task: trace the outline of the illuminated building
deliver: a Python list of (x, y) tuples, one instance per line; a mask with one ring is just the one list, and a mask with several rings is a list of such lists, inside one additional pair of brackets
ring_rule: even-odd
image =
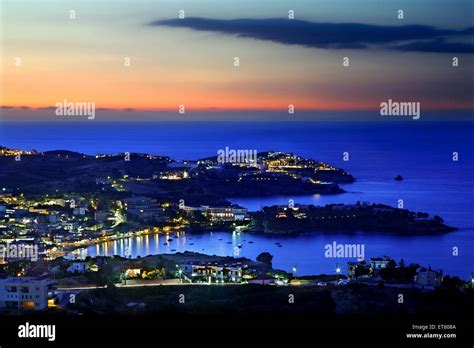
[(207, 206), (193, 207), (186, 206), (182, 209), (188, 212), (199, 211), (205, 215), (212, 221), (229, 221), (242, 220), (247, 217), (247, 209), (234, 206), (224, 207), (211, 207)]
[(209, 282), (215, 282), (222, 283), (226, 282), (239, 283), (242, 281), (242, 266), (238, 265), (221, 265), (213, 264), (215, 265), (205, 264), (196, 264), (191, 263), (187, 264), (181, 265), (180, 269), (187, 275), (192, 278), (201, 278), (205, 279)]
[(11, 308), (15, 309), (20, 308), (24, 309), (41, 310), (55, 305), (56, 296), (55, 291), (55, 284), (52, 280), (29, 277), (11, 277), (13, 278), (0, 279), (0, 308)]
[(162, 218), (163, 208), (158, 204), (157, 200), (148, 197), (142, 196), (137, 197), (133, 197), (127, 198), (122, 201), (122, 205), (127, 213), (138, 217), (144, 220), (153, 220), (157, 219)]

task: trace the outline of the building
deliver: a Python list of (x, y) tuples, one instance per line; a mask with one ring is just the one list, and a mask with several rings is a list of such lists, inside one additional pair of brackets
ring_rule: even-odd
[(378, 273), (379, 270), (387, 267), (389, 262), (390, 262), (390, 258), (386, 256), (383, 257), (371, 258), (370, 259), (371, 268), (374, 273)]
[(348, 262), (348, 275), (351, 279), (352, 278), (356, 277), (356, 270), (359, 265), (359, 262), (355, 262), (351, 261), (352, 262)]
[(111, 183), (111, 180), (109, 178), (105, 178), (101, 177), (95, 179), (96, 185), (106, 185)]
[(151, 220), (157, 220), (162, 218), (163, 208), (158, 204), (157, 200), (149, 197), (142, 196), (133, 197), (127, 198), (122, 201), (122, 205), (128, 214), (135, 216), (146, 221)]
[(196, 169), (198, 166), (198, 161), (191, 161), (187, 160), (189, 161), (174, 161), (167, 164), (167, 167), (170, 168), (174, 169), (176, 168), (180, 169), (185, 168), (189, 170), (192, 169)]
[(242, 208), (226, 207), (208, 207), (206, 210), (206, 214), (211, 221), (227, 221), (242, 220), (246, 217), (247, 210)]
[(307, 217), (307, 213), (309, 210), (309, 206), (307, 205), (295, 204), (291, 206), (285, 205), (281, 205), (277, 206), (277, 209), (276, 218), (286, 218), (291, 215), (296, 218), (301, 219), (306, 219)]
[(220, 282), (223, 283), (225, 282), (240, 283), (242, 278), (242, 268), (239, 266), (232, 266), (228, 267), (216, 267), (216, 282)]
[(350, 278), (356, 278), (360, 275), (366, 275), (370, 273), (370, 268), (365, 261), (359, 261), (353, 262), (355, 261), (351, 261), (349, 262), (348, 263), (348, 274)]
[(73, 262), (67, 270), (67, 272), (72, 273), (83, 273), (87, 271), (87, 262)]
[(30, 277), (11, 277), (13, 278), (0, 279), (0, 308), (41, 310), (55, 306), (57, 296), (55, 292), (56, 287), (54, 282), (52, 280)]
[(63, 229), (69, 232), (70, 233), (80, 233), (80, 228), (79, 223), (75, 222), (64, 222), (62, 225)]
[(231, 221), (244, 220), (247, 216), (247, 209), (235, 206), (221, 207), (212, 207), (208, 206), (192, 207), (186, 206), (182, 208), (187, 212), (199, 211), (201, 212), (212, 221), (217, 222)]
[(443, 277), (441, 269), (437, 271), (430, 268), (421, 267), (417, 270), (417, 274), (414, 280), (415, 282), (415, 286), (419, 287), (423, 289), (429, 289), (431, 290), (441, 285)]
[(77, 207), (79, 208), (74, 208), (73, 211), (73, 215), (78, 216), (82, 216), (86, 214), (86, 209), (82, 207)]
[(188, 179), (189, 177), (189, 172), (185, 170), (180, 170), (176, 169), (172, 170), (168, 170), (160, 172), (159, 176), (156, 177), (162, 180), (177, 180)]
[(275, 282), (275, 278), (272, 277), (267, 275), (260, 275), (260, 276), (253, 278), (249, 280), (248, 281), (249, 284), (254, 284), (267, 285), (274, 284)]
[(228, 283), (228, 282), (235, 283), (240, 283), (242, 280), (242, 267), (239, 265), (232, 265), (202, 264), (198, 264), (188, 263), (190, 264), (181, 265), (180, 268), (185, 275), (196, 280), (200, 279), (207, 282)]
[(125, 271), (125, 276), (128, 278), (135, 278), (141, 276), (142, 272), (142, 269), (140, 268), (130, 268)]
[(64, 207), (66, 203), (65, 199), (61, 198), (52, 198), (42, 204), (49, 205), (58, 205)]
[(94, 217), (95, 221), (101, 222), (105, 222), (113, 218), (113, 214), (109, 211), (97, 211), (94, 213)]

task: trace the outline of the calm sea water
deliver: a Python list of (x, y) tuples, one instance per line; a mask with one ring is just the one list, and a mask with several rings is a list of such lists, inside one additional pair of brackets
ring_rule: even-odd
[[(441, 215), (449, 225), (459, 227), (459, 231), (439, 236), (418, 236), (410, 237), (392, 236), (379, 233), (339, 234), (317, 234), (286, 238), (217, 232), (198, 235), (181, 235), (165, 246), (165, 236), (148, 236), (91, 247), (84, 251), (84, 255), (124, 254), (125, 248), (131, 252), (132, 256), (183, 251), (187, 250), (219, 255), (234, 255), (238, 243), (243, 245), (238, 251), (241, 256), (255, 258), (261, 251), (270, 251), (274, 256), (274, 267), (287, 270), (295, 266), (300, 274), (333, 273), (338, 263), (344, 269), (347, 259), (329, 259), (324, 257), (324, 245), (332, 242), (365, 244), (366, 257), (386, 255), (443, 269), (445, 273), (459, 275), (467, 279), (474, 271), (474, 123), (460, 122), (412, 122), (355, 123), (346, 122), (242, 123), (169, 122), (155, 123), (103, 123), (95, 122), (73, 123), (0, 123), (0, 145), (21, 148), (34, 148), (39, 151), (65, 149), (89, 153), (144, 152), (169, 156), (176, 159), (194, 159), (214, 155), (222, 148), (290, 151), (303, 156), (328, 162), (347, 170), (357, 178), (357, 183), (343, 186), (348, 193), (328, 196), (278, 197), (261, 197), (231, 200), (252, 210), (271, 204), (287, 204), (290, 198), (299, 203), (325, 204), (364, 201), (395, 205), (398, 199), (403, 199), (406, 208)], [(452, 161), (452, 152), (459, 152), (459, 162)], [(392, 179), (399, 174), (406, 179), (397, 183)], [(349, 161), (343, 161), (343, 152), (349, 152)], [(457, 257), (453, 255), (453, 247), (460, 249)], [(281, 242), (282, 247), (277, 247), (276, 242)]]

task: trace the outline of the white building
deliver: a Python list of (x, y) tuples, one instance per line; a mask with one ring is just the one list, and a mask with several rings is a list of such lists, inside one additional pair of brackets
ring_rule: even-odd
[(192, 278), (197, 277), (202, 277), (206, 278), (211, 282), (221, 282), (240, 283), (242, 280), (242, 266), (238, 265), (232, 265), (230, 266), (224, 265), (196, 264), (189, 263), (187, 264), (181, 265), (180, 269), (188, 276)]
[(86, 272), (87, 268), (87, 263), (85, 262), (73, 262), (67, 270), (67, 272), (72, 273), (82, 273)]
[(73, 215), (78, 216), (78, 215), (80, 216), (85, 215), (86, 211), (86, 209), (82, 207), (77, 207), (79, 208), (74, 208), (73, 211)]
[(417, 270), (417, 274), (415, 277), (415, 286), (419, 287), (423, 289), (433, 289), (437, 287), (441, 286), (442, 281), (443, 279), (443, 275), (441, 270), (433, 270), (430, 268), (426, 268), (422, 267)]
[(198, 207), (184, 206), (182, 209), (189, 213), (195, 211), (199, 211), (208, 217), (210, 220), (219, 222), (224, 221), (231, 221), (244, 220), (247, 216), (247, 209), (233, 206), (225, 207), (218, 207), (202, 206)]
[(54, 307), (56, 295), (55, 292), (55, 284), (52, 280), (29, 277), (10, 277), (12, 278), (0, 279), (0, 308), (23, 309), (42, 310), (48, 307)]
[(122, 205), (127, 213), (138, 217), (141, 219), (148, 221), (149, 220), (158, 220), (163, 218), (163, 212), (164, 210), (156, 200), (149, 197), (141, 196), (126, 198), (122, 201)]

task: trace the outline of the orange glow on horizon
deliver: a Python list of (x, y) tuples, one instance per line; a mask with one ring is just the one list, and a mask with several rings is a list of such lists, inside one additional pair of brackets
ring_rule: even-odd
[[(102, 70), (94, 66), (91, 70), (84, 71), (75, 66), (69, 71), (66, 66), (52, 67), (26, 65), (18, 68), (7, 65), (7, 69), (0, 72), (3, 88), (0, 105), (36, 109), (55, 108), (56, 103), (65, 101), (95, 103), (96, 110), (105, 109), (120, 111), (157, 112), (178, 112), (179, 105), (184, 105), (186, 112), (265, 111), (287, 112), (290, 105), (294, 105), (295, 113), (299, 111), (370, 111), (379, 110), (381, 102), (388, 100), (387, 92), (379, 91), (373, 75), (369, 75), (370, 84), (366, 81), (361, 85), (357, 76), (353, 76), (334, 84), (321, 80), (299, 78), (295, 81), (288, 80), (282, 76), (279, 80), (265, 75), (256, 77), (250, 71), (238, 76), (230, 74), (223, 75), (215, 72), (192, 71), (182, 75), (177, 75), (160, 67), (150, 73), (143, 67), (132, 70), (117, 70), (118, 68), (105, 66)], [(419, 99), (423, 110), (457, 110), (474, 109), (474, 102), (461, 99), (449, 99), (437, 100), (429, 96)], [(389, 96), (392, 100), (408, 101), (407, 96)]]
[[(287, 112), (290, 104), (286, 104), (269, 101), (260, 103), (219, 103), (216, 105), (188, 104), (167, 105), (163, 106), (149, 105), (134, 105), (124, 104), (116, 105), (96, 103), (96, 110), (104, 109), (108, 111), (127, 112), (178, 112), (180, 105), (184, 105), (186, 113), (191, 112), (233, 112), (240, 111)], [(311, 101), (303, 101), (294, 104), (295, 114), (299, 111), (309, 112), (312, 111), (372, 111), (380, 109), (379, 103), (386, 100), (381, 100), (373, 103), (369, 102), (362, 102), (357, 104), (349, 102), (333, 101), (323, 101), (319, 102)], [(461, 104), (454, 102), (450, 103), (442, 102), (429, 102), (420, 104), (423, 110), (467, 110), (474, 109), (474, 103), (468, 104)], [(38, 103), (26, 105), (0, 105), (11, 111), (28, 110), (32, 112), (49, 109), (53, 110), (56, 108), (55, 104), (49, 105)], [(83, 102), (88, 100), (70, 99), (65, 99), (69, 102)]]

